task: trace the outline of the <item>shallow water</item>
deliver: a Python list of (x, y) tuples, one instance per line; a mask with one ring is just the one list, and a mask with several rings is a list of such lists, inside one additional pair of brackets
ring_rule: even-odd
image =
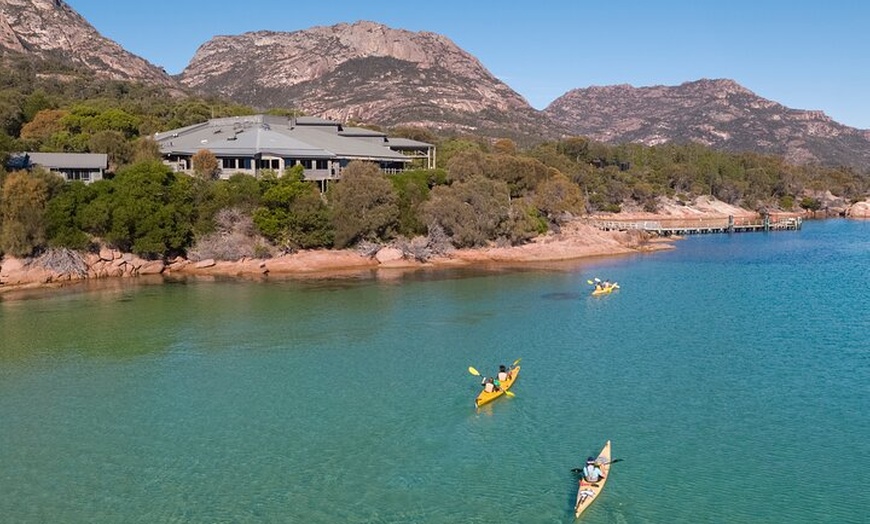
[[(864, 482), (870, 469), (870, 298), (870, 223), (833, 220), (805, 223), (803, 231), (694, 237), (678, 243), (676, 251), (509, 271), (418, 271), (384, 280), (368, 276), (314, 281), (184, 281), (158, 286), (126, 284), (34, 294), (31, 299), (0, 301), (0, 513), (11, 522), (493, 522), (572, 522), (576, 480), (570, 471), (611, 438), (616, 463), (603, 495), (581, 518), (585, 522), (864, 522), (870, 502)], [(475, 410), (472, 403), (480, 385), (467, 366), (489, 372), (520, 357), (523, 368), (510, 397)], [(586, 280), (597, 276), (621, 282), (622, 290), (592, 298)]]

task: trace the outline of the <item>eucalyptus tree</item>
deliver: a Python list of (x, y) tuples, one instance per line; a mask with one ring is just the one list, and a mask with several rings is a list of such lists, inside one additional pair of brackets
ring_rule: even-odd
[(398, 227), (399, 214), (398, 197), (392, 184), (374, 163), (353, 161), (343, 170), (341, 180), (331, 186), (328, 197), (332, 213), (332, 220), (335, 230), (335, 247), (344, 248), (362, 241), (380, 242), (392, 239)]

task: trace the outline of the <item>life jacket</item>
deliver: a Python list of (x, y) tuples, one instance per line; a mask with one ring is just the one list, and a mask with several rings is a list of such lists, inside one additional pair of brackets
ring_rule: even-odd
[(501, 381), (506, 381), (508, 378), (508, 373), (503, 371), (498, 373), (498, 380)]

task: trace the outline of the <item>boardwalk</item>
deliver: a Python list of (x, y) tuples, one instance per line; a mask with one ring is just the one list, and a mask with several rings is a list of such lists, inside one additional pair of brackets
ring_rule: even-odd
[(720, 233), (757, 232), (766, 231), (799, 230), (802, 224), (802, 219), (798, 217), (782, 219), (774, 219), (767, 217), (756, 219), (735, 218), (731, 216), (720, 218), (700, 218), (696, 219), (686, 218), (650, 220), (609, 220), (589, 219), (589, 224), (602, 230), (613, 231), (641, 230), (663, 236)]

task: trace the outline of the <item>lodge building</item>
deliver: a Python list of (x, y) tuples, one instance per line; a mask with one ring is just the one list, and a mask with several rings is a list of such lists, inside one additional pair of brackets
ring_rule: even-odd
[(175, 171), (189, 173), (193, 171), (192, 156), (202, 150), (208, 150), (219, 160), (219, 177), (225, 179), (238, 172), (257, 176), (265, 169), (280, 173), (293, 166), (302, 165), (305, 179), (316, 181), (324, 191), (330, 181), (340, 179), (342, 170), (353, 160), (374, 162), (386, 173), (394, 173), (413, 168), (433, 169), (435, 165), (435, 148), (433, 144), (408, 139), (388, 137), (385, 133), (358, 127), (348, 127), (334, 121), (313, 117), (284, 117), (261, 114), (257, 115), (221, 118), (153, 135), (165, 162)]

